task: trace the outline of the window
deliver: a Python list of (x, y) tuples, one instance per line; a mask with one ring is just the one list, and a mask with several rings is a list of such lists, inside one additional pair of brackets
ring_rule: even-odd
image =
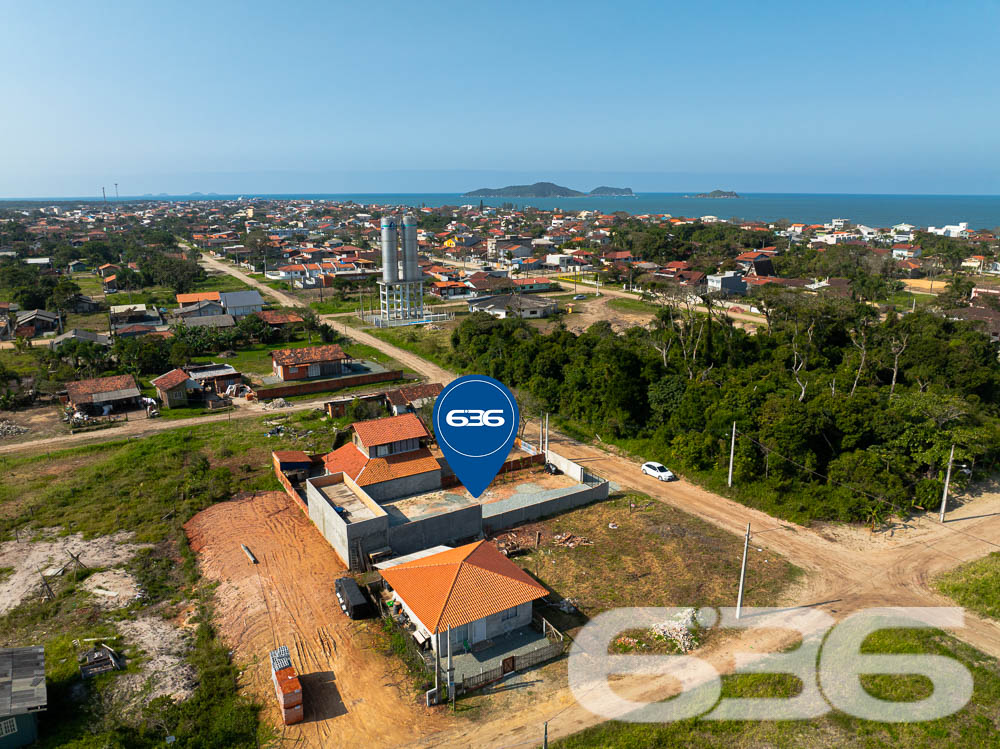
[(11, 717), (4, 720), (0, 721), (0, 738), (16, 734), (18, 730), (15, 718)]
[(519, 607), (515, 607), (502, 612), (501, 617), (501, 621), (505, 621), (513, 619), (517, 617)]

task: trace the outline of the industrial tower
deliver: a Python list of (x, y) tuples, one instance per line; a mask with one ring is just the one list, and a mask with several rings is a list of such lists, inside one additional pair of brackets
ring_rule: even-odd
[[(407, 213), (402, 220), (402, 238), (399, 234), (395, 217), (389, 216), (381, 218), (382, 279), (378, 281), (380, 292), (380, 314), (375, 323), (380, 326), (390, 326), (425, 320), (423, 298), (423, 273), (418, 264), (417, 235), (417, 221), (415, 216)], [(402, 263), (400, 268), (399, 238), (402, 246)]]

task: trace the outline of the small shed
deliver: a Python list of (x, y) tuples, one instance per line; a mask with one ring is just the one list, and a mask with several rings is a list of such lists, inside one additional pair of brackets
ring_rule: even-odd
[(0, 749), (12, 749), (30, 744), (37, 739), (37, 713), (47, 709), (47, 696), (45, 676), (44, 648), (39, 646), (0, 649)]

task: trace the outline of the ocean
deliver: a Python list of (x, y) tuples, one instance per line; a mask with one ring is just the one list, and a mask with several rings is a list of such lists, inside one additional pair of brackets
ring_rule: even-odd
[[(543, 199), (483, 199), (485, 205), (499, 206), (505, 203), (550, 210), (557, 208), (569, 211), (593, 210), (602, 212), (625, 211), (631, 214), (666, 213), (676, 216), (697, 217), (711, 215), (726, 219), (774, 221), (780, 219), (806, 223), (825, 223), (834, 218), (844, 218), (855, 224), (882, 227), (903, 223), (924, 227), (967, 222), (972, 229), (991, 229), (1000, 227), (1000, 196), (819, 194), (747, 193), (736, 199), (701, 199), (684, 197), (684, 193), (644, 193), (631, 197), (594, 197)], [(479, 204), (479, 198), (464, 198), (458, 193), (364, 194), (247, 194), (241, 196), (247, 198), (352, 200), (365, 204), (428, 206)], [(220, 200), (241, 197), (237, 195), (155, 196), (164, 200)], [(149, 199), (148, 195), (121, 199), (124, 200)]]

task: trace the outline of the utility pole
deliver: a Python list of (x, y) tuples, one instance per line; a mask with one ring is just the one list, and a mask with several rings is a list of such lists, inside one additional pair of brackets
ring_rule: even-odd
[(736, 619), (740, 618), (743, 597), (746, 567), (750, 536), (750, 523), (748, 522), (745, 538), (743, 557), (741, 568), (738, 596), (736, 611)]
[(728, 475), (728, 487), (732, 488), (733, 471), (734, 457), (736, 433), (736, 423), (734, 420), (732, 430), (731, 445)]
[(448, 625), (447, 633), (448, 641), (448, 696), (452, 703), (453, 711), (455, 707), (454, 684), (454, 674), (452, 656), (452, 648), (451, 625)]
[(940, 522), (944, 522), (946, 506), (951, 474), (955, 448), (953, 443), (951, 450), (946, 474), (946, 478), (943, 491), (940, 509)]
[(107, 205), (107, 199), (106, 195), (105, 188), (106, 187), (102, 186), (102, 194), (104, 206), (106, 209)]
[(547, 721), (544, 722), (543, 735), (543, 749), (548, 749)]

